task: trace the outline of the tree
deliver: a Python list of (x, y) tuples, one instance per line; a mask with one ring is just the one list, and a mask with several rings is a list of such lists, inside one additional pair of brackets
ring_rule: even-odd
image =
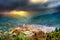
[(56, 27), (55, 31), (58, 32), (58, 29)]
[(60, 32), (60, 27), (59, 30)]

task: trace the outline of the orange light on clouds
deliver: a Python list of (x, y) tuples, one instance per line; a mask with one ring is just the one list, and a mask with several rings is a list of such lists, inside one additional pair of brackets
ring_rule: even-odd
[(11, 14), (13, 14), (23, 16), (27, 16), (29, 12), (25, 11), (18, 11), (14, 10), (6, 13)]

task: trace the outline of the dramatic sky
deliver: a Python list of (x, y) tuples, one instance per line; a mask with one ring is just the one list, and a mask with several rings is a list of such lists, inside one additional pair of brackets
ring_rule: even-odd
[[(60, 25), (60, 21), (59, 21), (60, 19), (59, 18), (60, 17), (60, 12), (59, 11), (60, 11), (60, 0), (0, 0), (0, 19), (2, 19), (0, 20), (1, 23), (1, 20), (6, 20), (7, 21), (7, 19), (6, 19), (4, 17), (3, 18), (1, 18), (1, 14), (16, 14), (21, 16), (23, 16), (27, 18), (23, 18), (21, 17), (19, 20), (16, 21), (19, 24), (19, 23), (21, 24), (22, 23), (23, 24), (23, 23), (33, 23), (33, 24), (36, 23), (36, 24), (46, 24), (46, 25), (54, 25), (54, 26), (58, 24)], [(12, 20), (10, 20), (11, 22), (15, 22), (14, 20), (13, 21)], [(58, 12), (58, 14), (53, 14), (53, 13), (57, 13)], [(46, 14), (50, 14), (50, 15), (46, 15)], [(43, 16), (40, 15), (43, 14)], [(57, 15), (59, 15), (57, 16)], [(52, 15), (51, 14), (52, 14)], [(50, 18), (51, 17), (51, 18)], [(8, 18), (9, 19), (9, 18)], [(9, 21), (9, 20), (8, 20)], [(2, 21), (3, 22), (3, 21)], [(5, 21), (4, 22), (5, 22)], [(17, 21), (18, 21), (18, 22)]]
[(26, 10), (31, 11), (43, 11), (51, 9), (54, 11), (54, 10), (58, 10), (60, 8), (58, 8), (60, 5), (60, 0), (0, 0), (0, 11), (5, 11), (18, 10), (22, 10), (26, 11), (24, 10), (28, 11)]
[[(9, 14), (15, 14), (13, 13), (18, 14), (24, 16), (29, 15), (28, 14), (30, 13), (31, 15), (33, 13), (34, 14), (38, 12), (40, 12), (37, 14), (42, 14), (52, 13), (56, 12), (60, 10), (60, 0), (0, 0), (0, 14), (6, 14), (4, 13)], [(24, 12), (25, 12), (25, 13), (24, 14)], [(46, 13), (46, 12), (47, 12), (48, 13)], [(26, 15), (25, 15), (25, 14), (26, 14)]]

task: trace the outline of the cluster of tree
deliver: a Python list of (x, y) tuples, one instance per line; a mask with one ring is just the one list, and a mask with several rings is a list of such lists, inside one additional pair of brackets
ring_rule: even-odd
[(13, 33), (12, 34), (8, 31), (2, 32), (4, 31), (0, 31), (0, 40), (46, 40), (46, 34), (45, 33), (41, 31), (37, 33), (34, 32), (34, 33), (35, 34), (30, 37), (25, 37), (25, 34), (21, 33), (21, 32), (17, 34)]
[(8, 31), (3, 32), (1, 29), (0, 34), (0, 40), (60, 40), (60, 28), (56, 28), (55, 31), (49, 32), (51, 33), (46, 33), (45, 35), (45, 33), (41, 31), (36, 33), (34, 31), (34, 35), (33, 35), (30, 37), (25, 37), (25, 34), (24, 34), (20, 32), (21, 33), (16, 32), (19, 34), (12, 33), (12, 34)]
[(56, 27), (55, 31), (51, 32), (52, 33), (47, 33), (47, 37), (46, 40), (60, 40), (60, 27), (59, 29), (57, 28)]

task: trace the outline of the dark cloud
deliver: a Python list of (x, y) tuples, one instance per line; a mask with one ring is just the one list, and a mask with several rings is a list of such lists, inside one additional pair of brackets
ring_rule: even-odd
[(0, 10), (3, 10), (1, 11), (6, 10), (13, 10), (19, 8), (20, 9), (24, 9), (27, 5), (28, 4), (27, 0), (0, 0)]
[(51, 4), (55, 5), (53, 3), (55, 2), (51, 1), (44, 3), (32, 4), (30, 4), (28, 0), (0, 0), (0, 11), (4, 11), (17, 10), (23, 10), (36, 11), (44, 11), (54, 9), (53, 11), (56, 10), (57, 7), (52, 6), (54, 7), (53, 8), (49, 8), (49, 5), (53, 5)]

